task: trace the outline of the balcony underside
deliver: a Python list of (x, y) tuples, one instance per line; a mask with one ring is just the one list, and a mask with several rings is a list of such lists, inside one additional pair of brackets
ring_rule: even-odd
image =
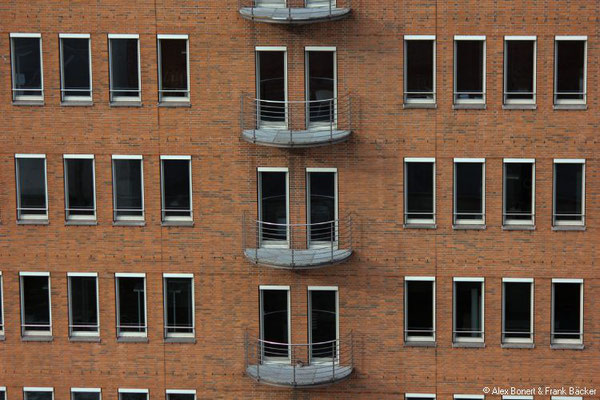
[(352, 249), (335, 249), (333, 250), (320, 248), (299, 250), (295, 249), (273, 248), (248, 248), (244, 250), (245, 256), (254, 263), (278, 268), (293, 269), (307, 269), (316, 268), (328, 265), (332, 265), (343, 262), (350, 257), (352, 253)]
[(239, 11), (243, 18), (259, 22), (282, 24), (306, 24), (343, 19), (349, 15), (351, 10), (350, 8), (333, 8), (325, 7), (303, 8), (287, 8), (265, 7), (242, 7)]
[(249, 365), (246, 370), (247, 375), (253, 379), (261, 383), (278, 386), (293, 387), (312, 387), (328, 385), (347, 379), (352, 373), (354, 369), (350, 366), (346, 366), (338, 365), (326, 368), (321, 365), (307, 365), (294, 367), (291, 365), (273, 363), (275, 364)]
[(255, 143), (261, 145), (285, 148), (300, 147), (317, 147), (342, 142), (347, 140), (351, 134), (351, 130), (321, 130), (313, 129), (298, 131), (292, 131), (284, 129), (271, 129), (262, 129), (244, 130), (242, 135), (245, 140), (251, 143)]

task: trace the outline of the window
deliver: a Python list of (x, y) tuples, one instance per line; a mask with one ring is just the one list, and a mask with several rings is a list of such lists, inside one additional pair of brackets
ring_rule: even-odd
[(163, 274), (164, 295), (165, 333), (165, 338), (180, 337), (194, 337), (195, 328), (194, 327), (194, 291), (193, 274)]
[(6, 387), (0, 387), (0, 400), (6, 400)]
[(307, 113), (309, 125), (316, 126), (323, 125), (328, 127), (336, 122), (337, 100), (336, 52), (335, 47), (306, 47), (306, 87)]
[(142, 156), (126, 156), (112, 155), (113, 171), (113, 183), (114, 221), (143, 221), (144, 217), (143, 175), (143, 164)]
[(454, 158), (454, 225), (481, 225), (485, 223), (485, 159)]
[(261, 359), (264, 361), (273, 361), (290, 358), (290, 346), (288, 345), (290, 336), (290, 299), (289, 286), (260, 286), (260, 337), (262, 345), (262, 355)]
[(190, 97), (189, 76), (189, 46), (188, 35), (158, 35), (158, 50), (159, 92), (159, 102), (189, 102)]
[(536, 36), (505, 36), (504, 77), (504, 104), (535, 104), (536, 100)]
[(54, 398), (53, 388), (47, 387), (23, 387), (23, 396), (24, 400), (53, 400)]
[(18, 221), (29, 220), (47, 220), (48, 216), (47, 197), (46, 162), (46, 156), (42, 154), (15, 154), (16, 163), (17, 216)]
[[(0, 273), (0, 337), (4, 336), (4, 323), (3, 294), (3, 278), (1, 270)], [(2, 400), (1, 397), (0, 400)]]
[(486, 396), (482, 395), (464, 394), (455, 394), (453, 397), (454, 400), (484, 400)]
[(146, 389), (118, 389), (119, 396), (118, 400), (148, 400), (148, 390)]
[(552, 332), (551, 339), (553, 344), (581, 344), (583, 341), (583, 279), (552, 279)]
[(146, 318), (146, 279), (144, 273), (118, 273), (114, 275), (116, 279), (117, 305), (117, 336), (122, 337), (131, 336), (146, 337), (147, 333)]
[(337, 184), (337, 169), (317, 168), (307, 168), (307, 194), (308, 204), (307, 211), (309, 235), (309, 242), (312, 247), (327, 246), (337, 242), (339, 230), (338, 219)]
[(13, 101), (34, 101), (39, 102), (43, 101), (43, 75), (41, 41), (41, 34), (15, 33), (10, 33), (11, 45), (12, 81), (12, 95)]
[(141, 84), (139, 50), (139, 35), (120, 35), (108, 34), (109, 44), (110, 80), (110, 102), (137, 102), (141, 101)]
[(65, 184), (65, 213), (67, 221), (88, 220), (96, 220), (95, 175), (94, 155), (70, 155), (64, 154)]
[(485, 104), (485, 74), (486, 64), (485, 60), (486, 40), (486, 36), (455, 36), (454, 47), (455, 54), (454, 69), (454, 104)]
[(504, 198), (503, 225), (534, 225), (535, 221), (535, 208), (534, 204), (535, 200), (535, 159), (504, 159)]
[(587, 72), (587, 36), (555, 36), (555, 87), (554, 102), (556, 105), (563, 104), (586, 104)]
[(71, 388), (71, 400), (101, 400), (101, 388)]
[(257, 113), (259, 121), (258, 125), (262, 127), (279, 127), (286, 126), (287, 120), (287, 53), (285, 47), (256, 47), (256, 53), (257, 97), (258, 101), (257, 108)]
[(404, 39), (404, 103), (435, 103), (435, 36), (425, 35), (406, 35)]
[(404, 163), (404, 183), (405, 191), (404, 208), (405, 224), (435, 224), (435, 158), (405, 158)]
[(179, 221), (183, 220), (188, 221), (192, 221), (192, 198), (191, 189), (192, 185), (191, 176), (191, 156), (161, 156), (162, 206), (162, 221)]
[(286, 168), (266, 168), (258, 168), (259, 202), (258, 206), (259, 222), (259, 234), (261, 246), (288, 246), (288, 240), (289, 208), (288, 197), (289, 189), (288, 172)]
[(99, 330), (98, 278), (96, 273), (68, 273), (69, 316), (69, 332), (70, 336), (99, 336)]
[(51, 308), (50, 274), (45, 272), (20, 272), (21, 299), (21, 331), (23, 337), (34, 336), (52, 336)]
[(585, 225), (585, 160), (579, 159), (554, 159), (554, 188), (553, 192), (554, 196), (553, 207), (553, 226), (570, 225), (581, 226)]
[(436, 395), (434, 394), (411, 393), (410, 393), (405, 393), (404, 398), (406, 400), (436, 400)]
[(534, 305), (533, 298), (533, 279), (507, 278), (503, 278), (503, 315), (502, 342), (505, 343), (515, 342), (519, 343), (529, 343), (533, 342), (533, 309)]
[(454, 329), (453, 342), (484, 342), (484, 278), (454, 278), (454, 304), (453, 316)]
[(435, 277), (405, 277), (404, 294), (404, 318), (405, 342), (435, 341)]
[(338, 301), (338, 287), (333, 287), (308, 286), (309, 315), (309, 328), (310, 358), (311, 362), (315, 362), (335, 359), (339, 358), (339, 348), (338, 344), (339, 334)]
[(196, 391), (194, 390), (166, 390), (166, 400), (196, 400)]
[(278, 8), (285, 8), (286, 6), (286, 0), (255, 0), (255, 7), (259, 7)]
[(92, 101), (91, 47), (89, 34), (60, 34), (60, 52), (61, 74), (61, 98), (63, 102), (72, 101)]

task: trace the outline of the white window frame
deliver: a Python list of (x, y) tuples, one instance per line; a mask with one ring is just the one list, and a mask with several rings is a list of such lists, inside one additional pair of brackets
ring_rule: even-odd
[(534, 396), (530, 396), (514, 395), (503, 395), (502, 398), (502, 400), (533, 400), (534, 398)]
[[(13, 102), (28, 101), (44, 101), (44, 90), (43, 57), (42, 37), (40, 33), (10, 33), (11, 64), (12, 92), (12, 98)], [(40, 54), (40, 89), (18, 89), (14, 86), (16, 81), (15, 74), (15, 66), (13, 42), (13, 38), (39, 38)], [(41, 92), (41, 96), (14, 95), (18, 91), (37, 91)]]
[[(535, 321), (534, 306), (535, 302), (534, 295), (535, 292), (534, 287), (534, 278), (502, 278), (502, 335), (501, 333), (502, 343), (533, 343), (534, 339), (534, 319)], [(506, 323), (506, 297), (505, 284), (508, 283), (526, 283), (530, 284), (530, 326), (529, 330), (530, 338), (509, 338), (505, 337), (506, 331), (505, 325)]]
[(453, 397), (454, 400), (484, 400), (485, 398), (485, 396), (484, 395), (472, 394), (454, 394)]
[[(97, 217), (96, 187), (95, 176), (95, 156), (92, 154), (64, 154), (63, 157), (64, 179), (65, 197), (65, 217), (67, 221), (78, 221), (82, 220), (89, 221), (96, 221)], [(71, 209), (68, 203), (69, 202), (67, 164), (66, 160), (73, 160), (76, 159), (92, 159), (92, 175), (93, 197), (93, 215), (71, 215), (70, 213)]]
[(101, 388), (80, 388), (72, 387), (70, 391), (71, 395), (71, 400), (73, 400), (73, 394), (76, 393), (98, 393), (99, 395), (98, 400), (101, 400), (102, 398)]
[[(579, 345), (583, 344), (584, 330), (584, 279), (553, 278), (551, 284), (551, 344), (570, 344)], [(572, 284), (580, 284), (580, 330), (578, 339), (555, 339), (554, 323), (555, 321), (555, 309), (554, 305), (555, 299), (555, 284), (563, 284), (561, 283)]]
[[(162, 155), (160, 158), (160, 168), (161, 190), (161, 218), (163, 222), (178, 221), (193, 221), (193, 205), (192, 192), (193, 194), (192, 185), (192, 157), (188, 155), (176, 156)], [(184, 161), (188, 161), (189, 177), (190, 203), (189, 216), (166, 216), (166, 213), (173, 210), (166, 209), (165, 202), (165, 190), (164, 167), (164, 161), (171, 161), (169, 160)]]
[[(454, 77), (453, 82), (454, 100), (454, 104), (486, 104), (486, 59), (487, 43), (485, 35), (454, 35)], [(481, 99), (458, 99), (457, 96), (462, 93), (473, 94), (480, 94), (477, 92), (463, 92), (459, 93), (457, 90), (457, 41), (480, 41), (483, 43), (482, 78), (482, 86)]]
[[(436, 278), (433, 276), (404, 276), (404, 341), (408, 343), (415, 342), (436, 342)], [(408, 292), (407, 290), (408, 282), (432, 282), (432, 294), (433, 298), (432, 305), (432, 328), (433, 330), (430, 336), (411, 336), (407, 326), (407, 319), (408, 313), (407, 309), (408, 299)]]
[[(181, 103), (190, 101), (190, 70), (189, 47), (189, 35), (185, 34), (157, 34), (158, 70), (158, 85), (159, 103), (164, 103), (177, 102)], [(161, 49), (161, 40), (186, 40), (186, 65), (187, 87), (185, 90), (177, 90), (177, 92), (186, 92), (186, 96), (172, 97), (174, 96), (164, 95), (167, 90), (162, 88), (162, 78)]]
[[(118, 338), (129, 337), (146, 338), (148, 333), (148, 322), (147, 315), (148, 311), (147, 306), (147, 282), (146, 273), (115, 273), (116, 305), (116, 320), (117, 324), (116, 329)], [(143, 326), (139, 326), (139, 328), (143, 328), (145, 332), (122, 332), (120, 324), (120, 315), (119, 292), (119, 278), (143, 278), (144, 286), (144, 314), (145, 322)]]
[[(3, 278), (2, 271), (0, 271), (0, 317), (1, 315), (0, 324), (0, 337), (4, 336), (5, 330), (5, 321), (6, 317), (4, 311), (4, 303), (3, 299), (4, 297), (4, 293)], [(2, 387), (0, 387), (0, 391), (3, 391)]]
[[(16, 180), (17, 202), (17, 221), (34, 220), (48, 220), (49, 209), (48, 198), (47, 166), (46, 154), (15, 154), (15, 166)], [(28, 158), (44, 159), (44, 175), (45, 197), (45, 201), (46, 205), (45, 209), (25, 209), (20, 206), (21, 200), (21, 196), (19, 182), (19, 166), (18, 159), (23, 159)], [(44, 210), (46, 214), (21, 214), (21, 210)]]
[[(163, 309), (164, 311), (163, 315), (164, 321), (164, 338), (186, 338), (195, 337), (196, 332), (195, 327), (195, 290), (194, 273), (163, 273)], [(185, 332), (183, 333), (177, 332), (169, 333), (167, 324), (168, 318), (168, 311), (167, 306), (168, 302), (166, 288), (167, 288), (166, 281), (169, 278), (187, 279), (191, 281), (191, 292), (192, 332), (190, 333)]]
[(118, 391), (118, 400), (122, 400), (121, 394), (145, 394), (146, 396), (146, 400), (150, 399), (149, 398), (149, 390), (147, 389), (139, 389), (123, 388), (119, 388)]
[[(404, 160), (404, 180), (403, 184), (404, 188), (404, 225), (429, 225), (436, 224), (436, 193), (437, 195), (436, 186), (437, 181), (436, 178), (436, 159), (429, 157), (406, 157)], [(407, 169), (406, 167), (408, 163), (433, 163), (433, 172), (432, 170), (433, 178), (433, 213), (431, 219), (412, 218), (408, 218), (407, 206), (408, 200)], [(428, 214), (426, 213), (419, 213), (415, 212), (410, 214)]]
[[(92, 61), (91, 50), (91, 41), (90, 34), (71, 34), (61, 33), (59, 36), (59, 58), (60, 68), (61, 100), (63, 102), (77, 102), (82, 101), (87, 102), (92, 101), (93, 95)], [(88, 39), (89, 63), (89, 75), (90, 79), (89, 83), (90, 87), (89, 91), (90, 95), (88, 96), (69, 96), (65, 95), (65, 92), (84, 91), (88, 91), (81, 89), (65, 89), (64, 84), (64, 76), (63, 53), (63, 39)]]
[[(555, 51), (554, 70), (554, 105), (573, 104), (583, 105), (587, 104), (587, 71), (588, 49), (588, 36), (555, 36), (554, 53)], [(584, 42), (584, 52), (583, 83), (584, 92), (576, 94), (582, 94), (583, 99), (559, 99), (556, 97), (560, 94), (571, 94), (565, 92), (559, 93), (557, 90), (558, 79), (557, 81), (558, 73), (558, 54), (557, 49), (559, 41), (580, 41)]]
[[(289, 123), (289, 110), (290, 104), (288, 98), (288, 52), (286, 46), (255, 46), (255, 53), (256, 99), (257, 127), (276, 128), (287, 128)], [(259, 52), (266, 52), (269, 51), (274, 51), (283, 52), (284, 62), (284, 109), (285, 117), (283, 122), (266, 121), (262, 121), (260, 108), (261, 104), (260, 81), (261, 78), (260, 73), (260, 61)]]
[[(98, 277), (98, 273), (92, 273), (68, 272), (67, 275), (68, 297), (69, 328), (69, 337), (96, 337), (100, 335), (100, 321), (99, 298)], [(73, 329), (74, 327), (72, 319), (72, 307), (71, 284), (71, 278), (76, 278), (78, 277), (91, 277), (95, 278), (96, 288), (96, 311), (97, 315), (96, 332), (88, 331), (74, 331)]]
[[(129, 102), (141, 102), (142, 91), (141, 68), (140, 41), (139, 34), (108, 34), (109, 63), (109, 83), (110, 103)], [(130, 90), (138, 93), (138, 97), (130, 96), (114, 96), (112, 92), (122, 92), (126, 90), (117, 90), (113, 89), (112, 52), (112, 39), (135, 39), (137, 42), (138, 76), (138, 90)]]
[(23, 399), (26, 400), (28, 398), (26, 394), (29, 392), (51, 392), (52, 398), (52, 400), (54, 400), (54, 388), (52, 387), (23, 387)]
[[(537, 101), (537, 36), (505, 36), (504, 39), (503, 71), (504, 69), (503, 80), (503, 104), (508, 105), (535, 105)], [(533, 93), (531, 93), (532, 99), (507, 99), (508, 94), (513, 94), (507, 91), (507, 57), (507, 41), (534, 41), (533, 54)]]
[(286, 8), (287, 4), (286, 0), (255, 0), (254, 5), (255, 3), (254, 7), (275, 8)]
[(291, 358), (291, 295), (290, 286), (284, 285), (259, 285), (259, 337), (261, 341), (264, 340), (264, 316), (263, 311), (264, 307), (263, 298), (263, 291), (268, 290), (279, 290), (287, 292), (287, 303), (288, 345), (288, 357), (268, 357), (264, 355), (264, 350), (261, 345), (261, 358), (264, 363), (281, 363), (285, 364), (290, 362)]
[[(553, 226), (585, 226), (586, 214), (585, 210), (586, 178), (586, 159), (554, 159), (553, 166), (553, 215)], [(582, 167), (582, 180), (581, 207), (582, 213), (580, 221), (576, 220), (557, 220), (556, 207), (557, 203), (556, 192), (556, 168), (557, 164), (580, 164)]]
[(175, 394), (192, 395), (194, 396), (194, 400), (196, 400), (196, 390), (188, 390), (170, 389), (165, 390), (166, 400), (170, 400), (170, 396), (168, 395)]
[(7, 400), (6, 393), (6, 387), (4, 386), (0, 386), (0, 393), (3, 393), (5, 397), (5, 400)]
[[(503, 226), (535, 226), (536, 216), (536, 207), (535, 203), (536, 193), (536, 160), (532, 158), (504, 158), (503, 162), (502, 201), (502, 214)], [(531, 218), (527, 220), (512, 219), (507, 217), (506, 206), (506, 164), (510, 163), (531, 164), (532, 172), (531, 208)]]
[[(289, 169), (286, 167), (257, 167), (257, 177), (258, 207), (259, 233), (258, 231), (260, 246), (262, 248), (289, 248), (290, 244), (290, 202), (289, 179)], [(286, 185), (286, 223), (287, 227), (286, 234), (286, 241), (268, 241), (268, 243), (264, 243), (262, 239), (262, 206), (261, 208), (262, 200), (262, 172), (278, 172), (285, 173)]]
[[(452, 315), (453, 343), (485, 343), (485, 278), (479, 277), (453, 277), (452, 310)], [(457, 337), (456, 322), (456, 282), (479, 282), (481, 285), (481, 328), (480, 337)]]
[[(405, 104), (436, 104), (437, 100), (436, 92), (437, 90), (436, 74), (437, 64), (436, 59), (437, 49), (436, 51), (437, 43), (436, 35), (404, 35), (403, 40), (404, 63), (403, 64), (403, 96)], [(433, 92), (415, 92), (407, 93), (407, 61), (408, 60), (407, 53), (407, 41), (418, 41), (416, 40), (432, 41), (433, 51), (432, 49), (433, 63)], [(411, 93), (418, 94), (431, 94), (433, 99), (410, 99), (406, 96)]]
[[(143, 155), (112, 155), (111, 165), (112, 171), (112, 179), (113, 201), (113, 222), (128, 221), (145, 221), (145, 195), (144, 174)], [(115, 173), (114, 160), (140, 160), (141, 190), (141, 212), (142, 216), (118, 216), (118, 211), (123, 211), (116, 208), (116, 201), (117, 197)]]
[(339, 290), (338, 286), (308, 286), (307, 290), (308, 296), (308, 331), (309, 353), (309, 363), (330, 362), (331, 364), (331, 357), (312, 357), (312, 347), (313, 343), (312, 336), (312, 295), (312, 291), (328, 291), (335, 292), (336, 324), (336, 353), (334, 363), (338, 364), (340, 359), (339, 324), (339, 317), (340, 313), (339, 304)]
[(412, 393), (406, 393), (404, 394), (404, 398), (405, 400), (416, 399), (427, 399), (436, 400), (436, 394), (413, 393)]
[[(337, 129), (338, 113), (338, 91), (337, 54), (337, 48), (334, 46), (305, 46), (305, 80), (306, 122), (306, 127), (332, 127), (332, 129)], [(309, 74), (310, 52), (333, 52), (333, 85), (334, 89), (333, 94), (334, 98), (333, 107), (333, 120), (329, 122), (310, 122), (310, 112), (309, 91), (310, 87), (309, 82), (310, 78)]]
[[(453, 163), (453, 223), (456, 225), (485, 225), (486, 221), (486, 162), (485, 158), (454, 158)], [(466, 213), (457, 213), (457, 195), (456, 191), (457, 185), (456, 164), (467, 163), (481, 164), (482, 172), (482, 212), (481, 219), (462, 219), (458, 218), (458, 214), (463, 215)]]
[[(52, 306), (51, 283), (51, 277), (49, 272), (19, 272), (19, 284), (21, 316), (21, 337), (48, 337), (52, 336), (53, 332)], [(23, 283), (23, 277), (47, 277), (48, 281), (49, 321), (48, 331), (28, 331), (25, 322), (25, 307), (23, 291), (24, 286)]]
[[(306, 209), (307, 216), (306, 219), (308, 224), (309, 230), (307, 233), (307, 240), (309, 248), (313, 248), (328, 247), (333, 246), (336, 250), (339, 242), (340, 225), (339, 216), (339, 205), (338, 182), (338, 168), (324, 168), (310, 167), (306, 169), (306, 191), (307, 195), (306, 198), (307, 202)], [(311, 213), (310, 202), (310, 185), (309, 174), (312, 173), (334, 173), (334, 210), (335, 224), (334, 222), (335, 232), (334, 242), (328, 241), (316, 241), (311, 243), (310, 236), (310, 227), (312, 223), (310, 217)]]

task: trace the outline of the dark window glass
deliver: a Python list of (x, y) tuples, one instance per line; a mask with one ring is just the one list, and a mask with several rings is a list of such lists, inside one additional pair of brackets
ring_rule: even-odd
[(115, 214), (116, 218), (139, 217), (143, 217), (142, 168), (142, 160), (116, 159), (113, 162), (114, 174), (115, 208)]
[(456, 100), (483, 99), (483, 76), (484, 72), (483, 68), (484, 60), (484, 41), (478, 40), (459, 40), (455, 42), (456, 50), (456, 92)]
[(18, 209), (19, 218), (34, 215), (47, 215), (46, 192), (45, 158), (17, 158), (18, 190)]
[(455, 338), (481, 338), (483, 333), (482, 330), (483, 325), (482, 304), (482, 284), (479, 282), (455, 282)]
[(583, 217), (582, 199), (583, 191), (583, 164), (557, 163), (555, 166), (555, 222), (568, 221), (583, 222)]
[(160, 53), (160, 84), (161, 98), (168, 97), (184, 98), (188, 96), (187, 44), (187, 40), (183, 39), (159, 39)]
[(581, 285), (577, 283), (553, 283), (554, 293), (554, 339), (580, 339), (581, 327)]
[[(3, 287), (2, 283), (2, 277), (0, 274), (0, 331), (3, 331), (4, 327), (3, 310), (3, 295), (2, 291)], [(1, 397), (0, 400), (2, 400)]]
[(25, 392), (25, 400), (52, 400), (53, 396), (52, 397), (52, 392), (48, 391), (40, 392), (29, 391), (31, 392)]
[(146, 393), (119, 393), (119, 400), (147, 400), (148, 398), (148, 394)]
[(455, 204), (456, 220), (483, 220), (483, 164), (479, 163), (455, 163)]
[(308, 106), (310, 122), (331, 122), (335, 121), (335, 104), (333, 99), (335, 96), (335, 53), (331, 51), (311, 51), (307, 52), (308, 64), (308, 80), (309, 102)]
[(311, 172), (308, 174), (309, 180), (310, 210), (310, 241), (336, 241), (336, 233), (335, 208), (336, 204), (335, 193), (335, 173), (331, 172)]
[(328, 290), (313, 290), (309, 292), (311, 311), (310, 309), (311, 343), (316, 343), (311, 346), (311, 358), (327, 357), (326, 358), (336, 357), (337, 350), (335, 341), (337, 338), (337, 320), (336, 291)]
[(406, 281), (405, 290), (406, 301), (405, 304), (406, 308), (405, 312), (407, 336), (414, 337), (430, 337), (434, 334), (433, 317), (434, 306), (433, 293), (434, 283), (430, 281)]
[(62, 74), (63, 94), (63, 99), (72, 96), (91, 96), (90, 62), (89, 45), (89, 39), (85, 38), (63, 38), (61, 41), (63, 76)]
[(118, 331), (121, 333), (146, 333), (145, 322), (145, 297), (144, 278), (131, 277), (117, 277), (118, 293), (118, 319), (119, 327)]
[(407, 40), (405, 43), (405, 64), (406, 72), (405, 74), (406, 100), (426, 99), (433, 100), (434, 80), (434, 61), (433, 57), (434, 41), (428, 40)]
[(100, 400), (100, 393), (96, 392), (73, 392), (72, 395), (72, 400)]
[(523, 282), (504, 282), (504, 338), (525, 339), (531, 338), (531, 284)]
[(23, 96), (42, 96), (42, 85), (41, 52), (41, 38), (12, 38), (13, 85), (13, 89), (17, 89), (13, 93), (13, 98), (16, 99)]
[(287, 229), (285, 225), (287, 222), (287, 205), (286, 172), (260, 172), (260, 182), (261, 186), (260, 191), (261, 198), (260, 203), (261, 236), (263, 242), (274, 241), (283, 241), (287, 240)]
[(285, 93), (285, 52), (281, 51), (257, 51), (258, 73), (258, 96), (261, 101), (259, 105), (260, 119), (263, 122), (283, 122), (286, 120)]
[(505, 42), (506, 44), (506, 60), (506, 74), (505, 78), (506, 96), (506, 100), (530, 100), (534, 98), (533, 92), (534, 90), (534, 73), (535, 41), (529, 40), (509, 40)]
[(66, 179), (67, 194), (66, 198), (67, 204), (67, 217), (92, 217), (95, 215), (94, 192), (94, 180), (93, 159), (65, 159)]
[(434, 163), (428, 162), (405, 162), (406, 190), (406, 208), (405, 212), (407, 221), (417, 219), (434, 220)]
[(162, 160), (163, 183), (164, 217), (191, 217), (190, 175), (190, 161), (186, 160)]
[(195, 395), (193, 394), (168, 394), (167, 396), (167, 400), (195, 400)]
[[(285, 290), (261, 290), (262, 302), (262, 339), (267, 342), (284, 343), (289, 343), (288, 332), (288, 292)], [(263, 352), (265, 357), (288, 357), (288, 345), (264, 344)]]
[(115, 101), (115, 97), (140, 97), (139, 73), (138, 52), (138, 39), (110, 39), (110, 47), (111, 55), (110, 60), (111, 64), (110, 68), (111, 72), (111, 99)]
[(5, 400), (5, 393), (4, 391), (0, 391), (0, 400)]
[(94, 332), (98, 332), (97, 297), (97, 278), (93, 277), (69, 277), (70, 291), (71, 332), (75, 333)]
[(188, 278), (164, 278), (165, 286), (167, 325), (166, 330), (168, 334), (193, 333), (193, 316), (192, 279)]
[(533, 167), (533, 163), (505, 163), (505, 220), (531, 220), (533, 215), (532, 212), (533, 180), (532, 182)]
[(50, 331), (50, 310), (49, 287), (49, 278), (45, 276), (21, 276), (22, 290), (23, 318), (24, 329), (27, 331), (39, 331), (46, 332)]
[(557, 100), (584, 100), (585, 84), (584, 70), (585, 68), (585, 41), (575, 41), (561, 40), (556, 42), (556, 96)]

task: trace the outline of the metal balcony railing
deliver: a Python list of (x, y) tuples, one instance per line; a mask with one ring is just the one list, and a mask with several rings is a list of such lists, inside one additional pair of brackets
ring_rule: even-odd
[(279, 147), (311, 147), (331, 144), (347, 140), (352, 130), (352, 99), (350, 95), (345, 95), (333, 98), (308, 101), (277, 101), (257, 99), (247, 94), (243, 94), (241, 100), (241, 125), (243, 138), (249, 142), (263, 145)]
[(353, 338), (351, 332), (343, 340), (339, 339), (316, 343), (300, 344), (280, 343), (250, 338), (246, 333), (245, 342), (245, 367), (247, 375), (258, 382), (278, 386), (305, 387), (311, 387), (327, 385), (347, 379), (353, 373)]
[(273, 267), (295, 269), (307, 269), (336, 264), (344, 261), (352, 255), (352, 218), (348, 214), (344, 219), (310, 224), (280, 224), (254, 220), (249, 218), (244, 213), (243, 222), (243, 250), (246, 257), (252, 262)]
[(351, 11), (351, 0), (239, 0), (238, 5), (239, 12), (243, 18), (258, 22), (286, 24), (305, 24), (343, 19), (349, 15)]

